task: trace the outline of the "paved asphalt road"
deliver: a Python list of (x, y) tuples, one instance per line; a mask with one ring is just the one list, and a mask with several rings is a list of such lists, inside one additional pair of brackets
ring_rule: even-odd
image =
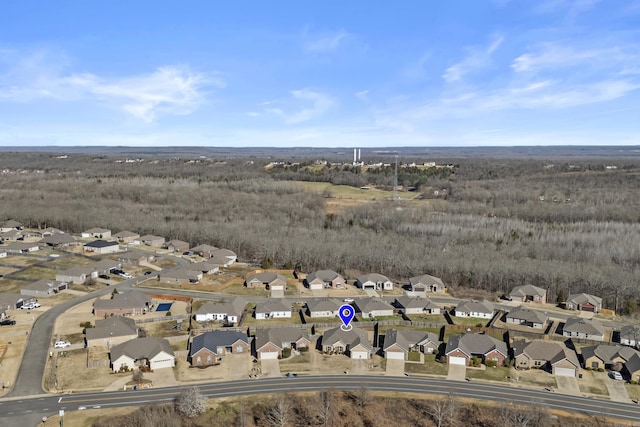
[[(558, 394), (552, 392), (508, 387), (474, 382), (460, 382), (435, 379), (408, 377), (362, 376), (344, 375), (342, 376), (300, 376), (296, 378), (273, 378), (204, 384), (198, 385), (203, 395), (210, 398), (217, 398), (266, 393), (314, 391), (332, 388), (347, 390), (356, 390), (362, 387), (374, 391), (402, 392), (432, 394), (452, 394), (457, 397), (511, 402), (526, 405), (533, 403), (547, 408), (592, 415), (606, 416), (629, 421), (640, 421), (640, 406), (636, 405)], [(36, 422), (43, 416), (56, 415), (61, 408), (67, 411), (85, 409), (140, 405), (172, 401), (184, 386), (143, 390), (95, 393), (67, 394), (63, 395), (5, 400), (0, 400), (0, 425), (17, 425), (16, 420), (24, 420), (27, 415)]]

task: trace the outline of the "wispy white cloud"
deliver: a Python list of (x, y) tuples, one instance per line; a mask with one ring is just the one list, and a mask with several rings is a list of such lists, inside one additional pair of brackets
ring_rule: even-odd
[(363, 90), (355, 93), (354, 96), (361, 101), (366, 102), (370, 101), (369, 100), (369, 96), (368, 98), (369, 92), (369, 90)]
[(316, 34), (312, 34), (306, 33), (304, 38), (303, 47), (304, 51), (311, 53), (327, 53), (335, 51), (350, 37), (349, 33), (342, 29), (334, 33)]
[(224, 80), (214, 74), (208, 75), (194, 71), (187, 65), (161, 67), (150, 73), (116, 78), (108, 78), (89, 73), (72, 73), (68, 71), (70, 63), (64, 55), (55, 55), (47, 51), (39, 51), (25, 55), (15, 52), (4, 52), (3, 56), (15, 61), (0, 77), (0, 100), (19, 102), (29, 102), (44, 98), (62, 101), (93, 101), (111, 106), (148, 123), (153, 122), (161, 115), (182, 115), (191, 113), (203, 103), (208, 89), (215, 87), (220, 88), (225, 86)]
[(531, 52), (524, 53), (515, 58), (510, 67), (516, 72), (535, 72), (547, 69), (557, 69), (575, 66), (586, 65), (591, 69), (596, 68), (622, 68), (640, 64), (640, 52), (636, 46), (624, 45), (602, 47), (598, 46), (579, 47), (573, 44), (555, 42), (540, 45)]
[(472, 71), (485, 68), (491, 64), (491, 56), (500, 46), (504, 40), (502, 36), (494, 36), (494, 37), (490, 44), (486, 47), (475, 47), (469, 48), (467, 56), (461, 61), (447, 68), (442, 76), (449, 83), (461, 80), (464, 76)]
[(334, 99), (328, 95), (308, 88), (298, 90), (294, 90), (290, 92), (291, 97), (289, 99), (280, 101), (269, 101), (264, 105), (280, 105), (274, 107), (268, 108), (264, 111), (282, 117), (286, 124), (296, 124), (308, 121), (323, 114), (332, 107), (335, 103)]

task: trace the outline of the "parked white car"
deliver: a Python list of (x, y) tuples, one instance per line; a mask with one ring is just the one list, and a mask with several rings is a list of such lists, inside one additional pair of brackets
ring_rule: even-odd
[(71, 344), (67, 341), (58, 341), (54, 343), (54, 348), (58, 349), (59, 348), (63, 348), (70, 347)]
[(612, 371), (611, 374), (611, 378), (615, 380), (623, 380), (623, 378), (620, 372), (614, 371)]
[(29, 310), (33, 308), (35, 308), (34, 303), (24, 303), (20, 308), (20, 309), (25, 310)]
[(41, 304), (37, 302), (33, 302), (35, 303), (31, 303), (32, 307), (33, 308), (37, 308), (41, 307)]

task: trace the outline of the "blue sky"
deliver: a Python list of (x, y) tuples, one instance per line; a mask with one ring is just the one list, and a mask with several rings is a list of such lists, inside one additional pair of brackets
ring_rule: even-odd
[(199, 1), (23, 1), (5, 3), (0, 17), (0, 145), (265, 146), (314, 146), (318, 147), (555, 145), (575, 144), (640, 145), (640, 0), (474, 0), (381, 2), (361, 1), (249, 1), (227, 2)]

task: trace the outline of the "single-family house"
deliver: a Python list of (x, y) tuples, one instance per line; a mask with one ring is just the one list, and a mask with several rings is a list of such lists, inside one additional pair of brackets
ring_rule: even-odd
[(115, 346), (110, 349), (110, 361), (113, 372), (117, 372), (121, 370), (132, 370), (139, 366), (144, 366), (152, 370), (164, 368), (170, 368), (175, 366), (175, 356), (169, 341), (163, 338), (147, 337), (142, 338), (136, 338)]
[(81, 238), (85, 238), (111, 239), (111, 230), (107, 229), (99, 228), (92, 228), (90, 229), (85, 231), (81, 233)]
[(471, 358), (477, 357), (482, 359), (485, 364), (489, 360), (496, 363), (498, 366), (502, 366), (508, 357), (508, 349), (505, 343), (485, 334), (479, 333), (468, 333), (463, 335), (455, 336), (450, 337), (445, 348), (445, 355), (449, 364), (464, 365), (469, 365)]
[(165, 238), (161, 236), (149, 235), (145, 235), (140, 237), (140, 241), (141, 243), (152, 247), (161, 248), (165, 242)]
[(99, 274), (109, 274), (114, 270), (118, 269), (122, 267), (122, 263), (120, 262), (109, 259), (103, 259), (88, 266), (88, 268), (92, 268), (91, 269)]
[(308, 316), (312, 318), (333, 317), (337, 317), (339, 314), (339, 309), (342, 305), (342, 303), (335, 299), (329, 298), (320, 298), (306, 301), (306, 312)]
[(291, 303), (286, 303), (282, 301), (278, 300), (270, 300), (263, 302), (257, 302), (255, 309), (255, 318), (259, 320), (271, 319), (276, 318), (292, 318), (292, 308)]
[(94, 279), (98, 277), (99, 273), (89, 266), (75, 266), (77, 267), (72, 267), (56, 274), (56, 281), (73, 283), (74, 284), (84, 284), (87, 280)]
[(318, 270), (306, 276), (303, 282), (306, 287), (312, 290), (318, 290), (326, 288), (344, 288), (346, 284), (344, 277), (336, 272), (331, 270)]
[(5, 249), (7, 253), (14, 254), (29, 253), (34, 252), (39, 250), (40, 248), (39, 244), (35, 242), (28, 242), (18, 241), (16, 242), (11, 242), (4, 246), (4, 251)]
[(191, 366), (201, 366), (199, 367), (209, 366), (220, 362), (225, 355), (230, 354), (244, 353), (249, 354), (251, 349), (248, 336), (244, 332), (229, 330), (215, 330), (194, 337), (190, 343), (188, 360)]
[(137, 315), (142, 314), (148, 311), (152, 301), (151, 297), (144, 293), (137, 291), (131, 291), (124, 293), (118, 293), (113, 295), (113, 298), (101, 299), (96, 299), (93, 305), (94, 315), (97, 317), (104, 318), (115, 315)]
[(191, 248), (191, 252), (195, 254), (204, 258), (211, 258), (212, 256), (219, 248), (206, 244), (201, 244)]
[(621, 344), (634, 347), (640, 345), (640, 325), (628, 325), (621, 328), (619, 335), (619, 340)]
[(407, 360), (409, 352), (414, 351), (429, 354), (434, 354), (438, 353), (439, 348), (442, 343), (436, 334), (430, 332), (407, 329), (390, 329), (385, 332), (383, 349), (386, 359), (392, 359)]
[(213, 258), (200, 262), (192, 263), (182, 266), (187, 270), (195, 271), (199, 272), (203, 274), (214, 274), (219, 272), (219, 265), (212, 262)]
[(139, 243), (140, 239), (140, 235), (137, 233), (125, 230), (119, 232), (112, 236), (120, 243), (122, 243), (129, 244), (138, 241)]
[(323, 352), (330, 353), (344, 354), (348, 356), (352, 359), (369, 359), (373, 357), (373, 347), (369, 339), (367, 331), (354, 327), (349, 330), (345, 330), (340, 327), (338, 327), (325, 331), (322, 337), (321, 344)]
[(5, 232), (13, 230), (21, 230), (23, 229), (23, 225), (19, 222), (14, 220), (6, 220), (0, 223), (0, 232)]
[(566, 302), (566, 308), (572, 310), (586, 311), (595, 313), (599, 313), (602, 308), (602, 298), (592, 295), (584, 293), (570, 294)]
[(24, 238), (22, 231), (13, 229), (13, 230), (6, 231), (4, 232), (0, 232), (0, 242), (7, 242), (16, 241)]
[(416, 292), (444, 293), (446, 291), (446, 287), (440, 278), (439, 278), (426, 274), (418, 276), (412, 277), (409, 280), (409, 290)]
[(137, 338), (139, 333), (139, 329), (133, 319), (121, 316), (113, 316), (108, 318), (96, 320), (94, 328), (85, 328), (85, 336), (87, 347), (103, 347), (110, 348), (128, 341)]
[(46, 279), (42, 279), (20, 287), (20, 291), (21, 295), (36, 297), (49, 297), (63, 290), (68, 289), (69, 283), (67, 282), (62, 282), (54, 280)]
[(358, 277), (356, 281), (356, 286), (364, 290), (370, 289), (371, 290), (393, 290), (393, 282), (387, 277), (381, 274), (375, 273), (370, 273)]
[(579, 370), (580, 366), (576, 353), (572, 350), (568, 349), (563, 343), (546, 341), (535, 341), (527, 342), (523, 340), (518, 340), (513, 343), (512, 349), (515, 361), (515, 369), (541, 369), (551, 373), (557, 376), (565, 376), (576, 377)]
[(99, 240), (95, 240), (95, 241), (84, 244), (84, 251), (99, 254), (106, 254), (118, 252), (120, 250), (119, 243), (114, 241)]
[(67, 233), (54, 233), (43, 237), (38, 243), (42, 244), (49, 247), (61, 248), (68, 247), (77, 244), (76, 239), (71, 235)]
[(640, 355), (634, 354), (630, 359), (625, 362), (623, 370), (629, 377), (630, 381), (640, 382)]
[(604, 330), (602, 325), (597, 319), (588, 319), (575, 317), (573, 318), (568, 318), (563, 328), (563, 335), (567, 337), (593, 340), (600, 341), (604, 340)]
[(405, 315), (414, 314), (440, 314), (441, 310), (439, 306), (427, 298), (403, 296), (395, 299), (395, 307), (403, 311)]
[(508, 296), (514, 301), (525, 302), (532, 302), (544, 304), (546, 302), (547, 290), (528, 284), (514, 287)]
[(210, 263), (224, 267), (228, 267), (232, 265), (237, 259), (237, 254), (229, 249), (220, 248), (213, 251), (209, 253)]
[(239, 297), (235, 297), (228, 301), (206, 301), (195, 313), (195, 320), (199, 322), (210, 321), (220, 321), (227, 325), (238, 324), (244, 310), (246, 304), (245, 300)]
[(375, 298), (370, 297), (366, 298), (359, 298), (354, 301), (355, 305), (357, 309), (361, 314), (362, 318), (369, 319), (367, 318), (372, 318), (390, 316), (394, 316), (394, 307), (390, 304), (379, 298)]
[(0, 248), (0, 258), (4, 258), (7, 257), (7, 251), (1, 247)]
[(494, 314), (494, 307), (490, 302), (486, 301), (462, 301), (455, 307), (454, 312), (454, 316), (459, 317), (471, 317), (476, 318), (491, 319)]
[(166, 243), (165, 244), (166, 249), (168, 249), (173, 252), (179, 252), (181, 253), (189, 250), (189, 243), (181, 240), (174, 239)]
[(148, 263), (154, 261), (155, 256), (146, 252), (135, 250), (129, 250), (118, 254), (118, 261), (124, 265), (140, 265)]
[(581, 353), (585, 368), (590, 369), (615, 369), (619, 371), (623, 366), (635, 356), (639, 356), (640, 352), (630, 347), (619, 345), (614, 345), (600, 344), (602, 345), (591, 346), (582, 348)]
[(536, 329), (544, 329), (547, 323), (548, 317), (546, 313), (537, 310), (533, 310), (519, 306), (513, 309), (505, 316), (506, 322), (508, 324), (527, 326)]
[(0, 292), (0, 310), (10, 310), (17, 309), (21, 308), (24, 304), (35, 301), (34, 297), (12, 293)]
[(252, 274), (248, 275), (245, 280), (245, 286), (249, 288), (263, 287), (269, 290), (284, 290), (286, 285), (286, 278), (284, 275), (274, 272), (267, 271), (263, 272), (259, 272)]
[(34, 235), (41, 237), (47, 237), (56, 234), (65, 234), (65, 232), (54, 227), (48, 227), (44, 229), (40, 229), (34, 232)]
[(169, 269), (161, 271), (158, 276), (160, 281), (185, 284), (190, 283), (196, 284), (204, 277), (201, 271), (191, 269), (187, 266), (179, 265), (179, 266)]
[(280, 328), (257, 329), (255, 339), (255, 354), (258, 360), (275, 359), (282, 358), (284, 348), (291, 348), (292, 350), (309, 349), (311, 342), (308, 333), (303, 329), (291, 327), (278, 327)]

